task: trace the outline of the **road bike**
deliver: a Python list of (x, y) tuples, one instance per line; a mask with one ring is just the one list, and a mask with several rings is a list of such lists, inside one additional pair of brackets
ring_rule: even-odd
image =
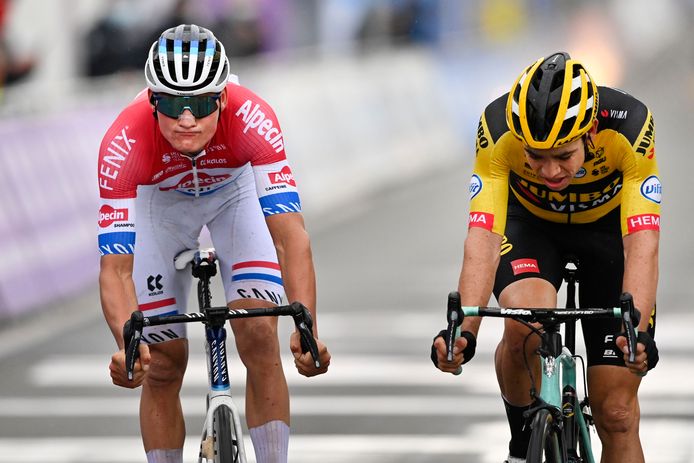
[[(585, 365), (582, 358), (575, 354), (575, 327), (577, 319), (621, 318), (624, 324), (630, 361), (634, 361), (636, 341), (635, 326), (638, 326), (639, 312), (634, 308), (632, 296), (624, 292), (620, 298), (620, 307), (606, 308), (577, 308), (575, 303), (578, 263), (576, 259), (568, 259), (564, 276), (567, 297), (565, 309), (555, 308), (462, 307), (459, 292), (449, 293), (447, 312), (448, 327), (446, 331), (447, 359), (452, 362), (453, 356), (452, 351), (455, 340), (460, 334), (460, 327), (465, 316), (511, 318), (527, 326), (531, 331), (525, 341), (534, 334), (541, 338), (541, 345), (537, 352), (541, 359), (541, 386), (538, 394), (527, 354), (525, 362), (531, 385), (530, 394), (535, 404), (524, 415), (531, 428), (531, 436), (526, 459), (527, 463), (595, 463), (591, 443), (589, 430), (593, 424), (585, 377)], [(577, 359), (580, 359), (583, 381), (583, 400), (579, 400), (577, 389)], [(564, 338), (559, 330), (564, 324)], [(539, 328), (532, 324), (539, 324)]]
[(317, 346), (312, 331), (313, 322), (309, 310), (299, 302), (268, 308), (242, 309), (230, 309), (226, 306), (218, 307), (211, 307), (210, 279), (217, 274), (215, 249), (206, 250), (187, 250), (175, 258), (175, 265), (178, 270), (183, 270), (190, 262), (193, 277), (198, 279), (197, 293), (200, 312), (146, 317), (139, 311), (134, 311), (124, 327), (124, 339), (126, 346), (126, 365), (129, 379), (132, 379), (144, 327), (176, 323), (202, 322), (205, 326), (206, 340), (205, 344), (208, 378), (207, 408), (202, 432), (198, 463), (247, 463), (239, 412), (232, 399), (230, 381), (227, 368), (225, 320), (244, 318), (270, 316), (291, 316), (300, 335), (303, 352), (310, 352), (317, 369), (320, 365)]

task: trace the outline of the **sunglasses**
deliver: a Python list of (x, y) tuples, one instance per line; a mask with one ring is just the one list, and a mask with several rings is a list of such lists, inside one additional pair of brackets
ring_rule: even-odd
[(218, 109), (218, 105), (217, 101), (221, 95), (181, 96), (174, 96), (158, 94), (153, 94), (151, 100), (155, 107), (156, 111), (169, 117), (173, 118), (177, 118), (188, 108), (195, 118), (203, 118), (211, 114)]

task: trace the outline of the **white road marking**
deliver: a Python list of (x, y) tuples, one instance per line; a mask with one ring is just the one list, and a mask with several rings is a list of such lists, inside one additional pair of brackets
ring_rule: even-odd
[[(441, 455), (474, 456), (479, 463), (498, 463), (505, 454), (505, 444), (498, 438), (507, 434), (505, 420), (471, 425), (464, 434), (443, 436), (426, 434), (406, 435), (293, 435), (290, 440), (290, 460), (305, 463), (323, 462), (340, 463), (359, 461), (363, 463), (373, 463), (382, 461), (387, 457), (422, 455), (422, 457)], [(38, 438), (28, 437), (23, 439), (0, 439), (0, 463), (49, 463), (100, 462), (141, 463), (144, 455), (140, 437), (97, 437)], [(694, 452), (694, 443), (690, 438), (694, 430), (694, 423), (684, 423), (680, 426), (662, 426), (668, 422), (645, 420), (642, 424), (642, 433), (648, 437), (643, 445), (648, 463), (691, 463)], [(185, 461), (192, 461), (196, 458), (199, 441), (196, 436), (189, 436), (185, 441), (184, 456)], [(245, 438), (246, 448), (251, 463), (255, 461), (250, 440)], [(600, 450), (599, 441), (594, 446), (597, 455)]]
[[(477, 358), (463, 367), (463, 374), (457, 377), (437, 371), (425, 355), (419, 360), (403, 357), (376, 355), (343, 355), (333, 354), (329, 373), (311, 378), (300, 376), (295, 370), (292, 358), (284, 357), (283, 363), (288, 383), (292, 386), (313, 386), (330, 387), (379, 385), (390, 386), (459, 386), (461, 392), (485, 394), (498, 390), (491, 359)], [(108, 372), (109, 355), (49, 355), (29, 369), (31, 383), (40, 387), (70, 386), (75, 387), (113, 387)], [(643, 381), (640, 391), (640, 397), (690, 396), (694, 390), (694, 375), (685, 374), (691, 366), (691, 360), (685, 356), (664, 356), (661, 362)], [(191, 355), (183, 386), (207, 387), (207, 375), (204, 356)], [(229, 361), (232, 386), (245, 384), (245, 370), (237, 359)]]

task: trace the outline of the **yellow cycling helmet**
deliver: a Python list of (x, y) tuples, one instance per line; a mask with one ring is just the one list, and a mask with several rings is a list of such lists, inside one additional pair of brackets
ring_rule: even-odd
[(598, 101), (597, 86), (581, 63), (571, 58), (568, 53), (559, 52), (545, 58), (541, 58), (524, 70), (514, 84), (509, 94), (506, 109), (506, 119), (511, 132), (529, 147), (536, 149), (550, 149), (575, 140), (590, 130), (593, 120), (597, 117)]

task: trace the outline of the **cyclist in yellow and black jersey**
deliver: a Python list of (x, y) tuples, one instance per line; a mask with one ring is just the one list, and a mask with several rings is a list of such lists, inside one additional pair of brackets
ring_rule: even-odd
[[(582, 323), (588, 359), (588, 385), (596, 425), (603, 449), (602, 461), (643, 462), (643, 453), (638, 434), (639, 412), (637, 393), (642, 376), (656, 365), (659, 355), (654, 341), (661, 189), (655, 155), (654, 120), (648, 108), (634, 97), (615, 89), (597, 86), (582, 64), (565, 53), (556, 53), (527, 66), (508, 93), (489, 104), (479, 122), (474, 170), (470, 185), (470, 215), (459, 288), (464, 306), (485, 306), (493, 293), (502, 307), (555, 307), (567, 255), (579, 259), (579, 304), (584, 307), (618, 306), (621, 292), (630, 291), (641, 314), (636, 362), (626, 362), (624, 337), (614, 335), (622, 330), (620, 322), (598, 320)], [(524, 424), (523, 412), (533, 405), (523, 357), (524, 350), (534, 361), (535, 378), (539, 378), (538, 338), (532, 337), (524, 344), (528, 330), (523, 325), (507, 319), (495, 356), (496, 371), (511, 430), (508, 462), (524, 462), (530, 431)], [(454, 351), (454, 362), (447, 362), (444, 340), (437, 334), (432, 347), (432, 359), (442, 371), (453, 372), (473, 357), (481, 319), (467, 316)]]
[[(476, 151), (476, 162), (470, 188), (471, 200), (470, 225), (483, 227), (502, 235), (505, 228), (508, 196), (540, 219), (563, 224), (584, 224), (594, 222), (619, 207), (622, 236), (644, 228), (659, 229), (660, 187), (654, 144), (655, 129), (652, 115), (646, 106), (626, 93), (607, 87), (599, 87), (597, 92), (600, 109), (583, 142), (591, 144), (584, 147), (585, 158), (579, 170), (564, 189), (557, 191), (550, 178), (540, 177), (526, 159), (524, 144), (508, 126), (506, 120), (507, 94), (492, 102), (486, 109), (479, 122)], [(546, 143), (537, 143), (529, 149), (529, 156), (533, 155), (533, 149), (543, 150), (552, 147)]]

